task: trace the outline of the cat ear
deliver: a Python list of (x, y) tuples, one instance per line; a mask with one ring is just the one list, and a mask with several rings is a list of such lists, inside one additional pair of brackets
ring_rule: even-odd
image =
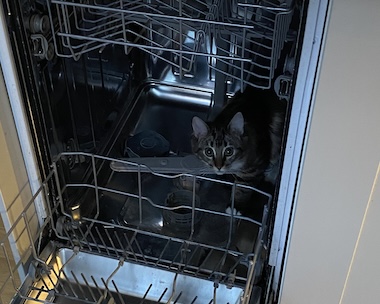
[(194, 116), (192, 120), (193, 135), (197, 138), (200, 138), (206, 136), (209, 131), (209, 127), (208, 126), (203, 120), (196, 116)]
[(237, 112), (233, 117), (230, 122), (228, 126), (229, 131), (234, 132), (240, 135), (242, 135), (244, 132), (244, 118), (241, 112)]

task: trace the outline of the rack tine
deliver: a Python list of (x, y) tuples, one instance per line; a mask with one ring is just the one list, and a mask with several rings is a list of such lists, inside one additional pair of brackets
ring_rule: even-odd
[(160, 256), (158, 257), (156, 262), (155, 265), (158, 265), (162, 258), (163, 258), (164, 254), (169, 247), (169, 244), (173, 243), (171, 242), (173, 241), (169, 238), (166, 243), (164, 247), (161, 252)]
[(81, 285), (77, 278), (75, 274), (75, 272), (71, 271), (70, 272), (72, 276), (73, 276), (74, 280), (80, 291), (80, 295), (82, 295), (85, 300), (89, 300), (88, 299), (85, 292), (84, 291), (82, 287), (82, 283)]
[(92, 275), (91, 277), (92, 281), (93, 281), (94, 285), (97, 290), (99, 294), (99, 298), (97, 298), (97, 302), (95, 302), (101, 304), (101, 303), (103, 300), (103, 290), (100, 288), (95, 279)]
[[(59, 286), (61, 286), (63, 292), (67, 297), (69, 294), (66, 290), (63, 283), (60, 279), (59, 274), (57, 274), (54, 268), (54, 266), (51, 270), (50, 275), (48, 275), (49, 280), (51, 283), (54, 289), (57, 293), (61, 293), (60, 289), (59, 291)], [(51, 277), (51, 273), (53, 273), (55, 276), (55, 280)], [(55, 281), (56, 279), (56, 283)]]
[(108, 256), (110, 256), (110, 253), (109, 248), (104, 241), (104, 240), (100, 232), (98, 227), (96, 225), (95, 230), (97, 232), (97, 236), (98, 236)]
[(147, 289), (142, 298), (140, 304), (143, 304), (147, 298), (147, 296), (152, 286), (152, 284), (150, 284)]
[(172, 287), (172, 292), (167, 302), (167, 304), (170, 304), (173, 298), (176, 291), (176, 283), (178, 275), (178, 273), (175, 273), (173, 280)]
[(130, 240), (129, 242), (127, 235), (126, 237), (126, 233), (123, 233), (124, 239), (126, 240), (128, 248), (130, 249), (130, 251), (134, 257), (135, 261), (138, 261), (138, 259), (130, 243)]
[(124, 258), (120, 258), (117, 266), (107, 279), (105, 282), (103, 278), (101, 278), (101, 279), (105, 287), (105, 292), (104, 290), (103, 298), (106, 299), (107, 297), (107, 291), (108, 293), (112, 299), (113, 304), (114, 302), (114, 300), (112, 295), (108, 287), (109, 283), (114, 275), (116, 274), (123, 265), (124, 263)]
[(108, 283), (105, 282), (103, 278), (101, 278), (102, 283), (103, 282), (105, 288), (102, 298), (101, 296), (102, 300), (107, 300), (107, 294), (108, 294), (110, 298), (107, 302), (107, 304), (115, 304), (115, 300), (111, 292), (108, 287)]
[(96, 299), (96, 298), (92, 290), (92, 289), (83, 273), (79, 274), (82, 276), (83, 281), (84, 281), (86, 286), (90, 293), (92, 297), (92, 299), (95, 303)]
[(131, 244), (135, 243), (137, 248), (141, 255), (141, 256), (145, 263), (147, 263), (147, 261), (145, 257), (145, 255), (141, 248), (139, 244), (139, 242), (138, 242), (136, 237), (133, 237), (133, 240)]
[[(74, 297), (79, 298), (79, 296), (75, 290), (74, 289), (73, 285), (70, 281), (70, 280), (67, 276), (65, 272), (62, 267), (62, 269), (60, 271), (60, 276), (61, 278), (61, 274), (65, 279), (64, 283), (65, 281), (69, 287), (69, 288), (71, 291), (71, 295), (76, 296)], [(61, 282), (61, 286), (63, 286), (63, 284), (62, 280), (60, 280)]]
[(161, 303), (162, 298), (163, 298), (166, 293), (168, 289), (169, 288), (165, 288), (164, 290), (157, 301), (157, 303)]
[(106, 227), (105, 232), (111, 245), (111, 247), (114, 251), (116, 255), (117, 258), (121, 257), (119, 255), (119, 253), (109, 233), (107, 228)]
[(113, 279), (112, 282), (112, 283), (116, 291), (119, 298), (121, 304), (125, 304), (124, 300), (119, 290), (118, 289), (118, 288), (115, 282), (114, 281)]
[(178, 296), (177, 297), (174, 301), (174, 304), (178, 303), (178, 302), (180, 299), (183, 293), (181, 292), (183, 291), (179, 292)]

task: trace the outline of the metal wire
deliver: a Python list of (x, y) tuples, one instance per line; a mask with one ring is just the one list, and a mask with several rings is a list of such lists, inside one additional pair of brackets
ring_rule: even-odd
[[(18, 229), (23, 226), (22, 234), (27, 238), (27, 249), (20, 261), (11, 262), (4, 248), (9, 271), (7, 283), (13, 282), (17, 298), (34, 300), (41, 303), (54, 302), (59, 299), (79, 299), (85, 302), (95, 302), (99, 303), (103, 301), (128, 303), (128, 292), (125, 285), (135, 274), (126, 270), (130, 267), (143, 267), (154, 272), (163, 271), (162, 275), (169, 277), (166, 285), (159, 287), (152, 280), (137, 296), (144, 300), (166, 301), (171, 299), (180, 303), (184, 298), (193, 303), (205, 303), (205, 294), (195, 294), (188, 298), (188, 294), (182, 285), (184, 276), (211, 283), (207, 302), (215, 301), (215, 297), (225, 297), (231, 289), (243, 293), (244, 302), (249, 298), (256, 271), (256, 262), (260, 254), (262, 233), (266, 226), (267, 210), (263, 216), (263, 221), (259, 222), (239, 215), (230, 215), (195, 204), (196, 187), (199, 180), (218, 185), (231, 186), (232, 203), (237, 184), (205, 177), (186, 174), (191, 177), (193, 186), (190, 206), (181, 205), (173, 208), (162, 205), (143, 195), (144, 178), (151, 176), (172, 180), (181, 175), (170, 175), (151, 173), (138, 174), (138, 194), (111, 188), (108, 184), (103, 184), (99, 175), (105, 173), (99, 168), (110, 168), (110, 164), (119, 160), (85, 153), (66, 152), (58, 156), (47, 179), (42, 185), (40, 190), (29, 202), (4, 239), (0, 243), (3, 248), (10, 242), (12, 236), (18, 233)], [(187, 209), (191, 213), (190, 228), (187, 233), (155, 230), (147, 225), (145, 216), (138, 216), (137, 225), (127, 225), (113, 221), (104, 221), (99, 213), (102, 198), (107, 192), (127, 197), (133, 197), (141, 202), (136, 204), (137, 209), (148, 206), (161, 212), (165, 210)], [(81, 187), (94, 189), (95, 213), (93, 217), (74, 217), (67, 208), (66, 202), (70, 197), (70, 189)], [(211, 239), (199, 237), (195, 219), (198, 213), (226, 219), (227, 228), (224, 242), (216, 243)], [(72, 183), (59, 176), (58, 168), (68, 156), (82, 157), (93, 175), (86, 181)], [(35, 211), (31, 212), (35, 198), (43, 192), (48, 197), (48, 192), (54, 181), (58, 196), (48, 204), (48, 216), (40, 227), (34, 228), (30, 220), (35, 216)], [(258, 228), (258, 235), (254, 235), (255, 250), (247, 252), (240, 250), (234, 243), (235, 229), (237, 223), (245, 223)], [(97, 267), (91, 267), (84, 271), (78, 268), (84, 261), (94, 257), (104, 257), (115, 267), (107, 273), (100, 275)], [(26, 286), (19, 288), (15, 277), (25, 265), (30, 265), (26, 278)], [(44, 250), (40, 249), (41, 237), (49, 231), (54, 234), (55, 241)], [(261, 193), (267, 200), (268, 205), (271, 201), (271, 196), (265, 193)], [(0, 285), (0, 296), (6, 287)], [(69, 253), (61, 255), (62, 250)]]
[[(195, 77), (194, 65), (198, 57), (207, 57), (210, 68), (226, 76), (228, 81), (239, 81), (241, 86), (248, 84), (262, 88), (269, 88), (290, 24), (293, 12), (292, 1), (278, 1), (216, 0), (202, 1), (196, 0), (188, 1), (178, 0), (128, 1), (118, 0), (111, 1), (47, 0), (55, 48), (58, 56), (79, 59), (83, 54), (103, 47), (110, 44), (123, 46), (127, 55), (132, 48), (137, 48), (150, 55), (153, 61), (161, 60), (173, 66), (179, 77)], [(219, 69), (219, 59), (225, 68)]]

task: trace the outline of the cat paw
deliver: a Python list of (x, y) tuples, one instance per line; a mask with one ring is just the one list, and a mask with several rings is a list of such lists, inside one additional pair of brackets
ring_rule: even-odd
[(240, 216), (242, 215), (241, 212), (234, 208), (233, 209), (230, 207), (229, 206), (226, 210), (226, 213), (230, 215), (235, 215)]

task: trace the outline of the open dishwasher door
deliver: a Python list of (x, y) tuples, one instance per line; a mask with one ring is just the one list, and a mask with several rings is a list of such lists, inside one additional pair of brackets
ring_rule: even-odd
[[(8, 270), (1, 292), (2, 302), (9, 302), (9, 286), (14, 288), (13, 302), (82, 303), (276, 303), (280, 284), (293, 200), (311, 105), (311, 98), (321, 47), (328, 1), (197, 1), (158, 1), (67, 0), (25, 1), (4, 1), (2, 8), (2, 34), (7, 47), (0, 58), (7, 88), (32, 192), (19, 216), (10, 218), (12, 204), (5, 202), (6, 235), (2, 242)], [(282, 139), (281, 177), (274, 187), (254, 187), (215, 175), (192, 155), (190, 143), (192, 117), (213, 118), (236, 91), (244, 91), (249, 86), (264, 96), (274, 96), (286, 107), (286, 121)], [(226, 213), (226, 207), (235, 203), (235, 194), (243, 189), (252, 192), (252, 206), (247, 214)], [(25, 234), (24, 253), (12, 260), (6, 248), (17, 237), (19, 228)], [(12, 251), (20, 251), (16, 243)]]

